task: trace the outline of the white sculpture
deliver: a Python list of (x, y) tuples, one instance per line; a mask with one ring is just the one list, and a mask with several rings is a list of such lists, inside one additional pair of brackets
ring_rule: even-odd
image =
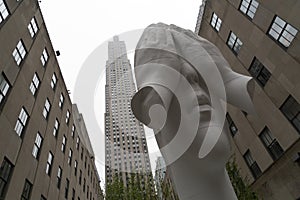
[(170, 172), (173, 183), (181, 200), (232, 200), (237, 199), (225, 169), (225, 165), (230, 155), (230, 143), (227, 125), (224, 125), (226, 105), (225, 101), (238, 107), (249, 113), (254, 113), (250, 95), (254, 89), (252, 78), (233, 72), (219, 51), (213, 44), (189, 31), (176, 26), (159, 23), (148, 26), (141, 37), (135, 51), (135, 73), (138, 90), (132, 100), (132, 109), (137, 119), (154, 130), (157, 142)]

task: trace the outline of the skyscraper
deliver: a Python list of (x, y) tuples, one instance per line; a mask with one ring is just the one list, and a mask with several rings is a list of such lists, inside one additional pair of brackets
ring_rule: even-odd
[(106, 181), (111, 181), (115, 174), (119, 174), (125, 184), (128, 183), (131, 173), (139, 172), (144, 174), (151, 172), (150, 162), (145, 135), (144, 127), (134, 116), (131, 109), (131, 99), (136, 90), (130, 63), (127, 57), (126, 46), (124, 41), (120, 41), (116, 35), (108, 45), (108, 60), (106, 64), (106, 84), (105, 89), (106, 101), (105, 124), (105, 134), (106, 140), (105, 144), (106, 156)]
[(95, 164), (94, 155), (84, 123), (83, 119), (76, 106), (72, 103), (65, 83), (39, 6), (39, 2), (35, 0), (20, 1), (10, 0), (0, 0), (0, 111), (0, 199), (10, 200), (15, 199), (35, 199), (39, 200), (62, 199), (102, 199), (99, 176)]
[(300, 199), (300, 189), (299, 185), (300, 173), (300, 95), (299, 85), (300, 65), (300, 43), (299, 38), (300, 22), (299, 18), (300, 6), (299, 1), (293, 0), (285, 1), (275, 0), (271, 1), (253, 0), (203, 0), (206, 4), (202, 6), (196, 28), (196, 33), (212, 42), (217, 46), (232, 68), (236, 71), (253, 77), (256, 82), (256, 87), (253, 100), (256, 111), (255, 115), (243, 112), (229, 105), (226, 117), (228, 122), (233, 142), (233, 154), (243, 177), (248, 177), (252, 187), (264, 199)]

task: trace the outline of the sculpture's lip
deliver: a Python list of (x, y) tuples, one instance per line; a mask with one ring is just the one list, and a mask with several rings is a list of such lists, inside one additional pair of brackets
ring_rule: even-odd
[(212, 105), (207, 104), (203, 104), (201, 105), (197, 105), (194, 107), (200, 111), (198, 112), (203, 112), (210, 111), (210, 112), (214, 109), (210, 106)]

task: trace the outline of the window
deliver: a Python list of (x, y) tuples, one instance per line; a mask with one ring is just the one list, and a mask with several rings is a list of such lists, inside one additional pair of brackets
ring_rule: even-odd
[(75, 200), (75, 189), (73, 187), (72, 192), (72, 200)]
[(248, 16), (252, 19), (253, 19), (257, 9), (259, 5), (259, 3), (255, 0), (242, 0), (241, 4), (240, 5), (240, 11)]
[(47, 200), (42, 194), (40, 200)]
[(26, 178), (23, 190), (21, 197), (21, 200), (29, 200), (30, 198), (32, 186), (32, 185)]
[(81, 186), (82, 174), (82, 170), (80, 170), (79, 177), (79, 183)]
[(61, 151), (64, 152), (65, 152), (65, 149), (67, 140), (65, 135), (64, 134), (62, 141)]
[(62, 108), (63, 107), (64, 99), (64, 97), (62, 93), (60, 94), (59, 107)]
[(72, 128), (71, 135), (73, 139), (74, 137), (74, 136), (76, 128), (74, 124), (73, 123)]
[(84, 151), (83, 147), (81, 147), (81, 160), (83, 160), (83, 151)]
[(300, 132), (300, 104), (290, 95), (283, 104), (280, 109), (281, 111), (284, 115), (290, 122), (298, 132), (299, 134)]
[(277, 160), (283, 153), (283, 149), (282, 148), (278, 142), (273, 136), (270, 131), (267, 127), (265, 127), (259, 136), (264, 145), (267, 149), (273, 159), (273, 160)]
[(298, 31), (296, 28), (289, 24), (278, 16), (276, 16), (270, 28), (268, 33), (271, 37), (277, 41), (286, 48), (289, 47), (296, 35)]
[(36, 137), (32, 153), (33, 156), (38, 159), (40, 151), (42, 145), (43, 139), (39, 132), (38, 132), (36, 136)]
[(38, 28), (35, 17), (33, 17), (30, 22), (28, 26), (28, 30), (32, 38), (34, 37), (38, 30)]
[(51, 105), (48, 98), (47, 98), (45, 102), (44, 108), (43, 111), (43, 115), (45, 119), (48, 119), (48, 115), (50, 111), (51, 107)]
[(26, 125), (28, 119), (28, 115), (27, 112), (24, 107), (22, 108), (17, 121), (15, 127), (15, 129), (14, 129), (19, 136), (21, 136), (22, 132), (23, 132), (24, 128)]
[(45, 48), (42, 53), (40, 60), (41, 60), (43, 66), (45, 66), (46, 62), (47, 64), (48, 58), (48, 54), (46, 48)]
[(262, 173), (261, 170), (256, 162), (257, 161), (254, 161), (251, 154), (249, 150), (246, 150), (248, 151), (244, 154), (244, 158), (251, 172), (255, 179), (259, 177), (261, 174)]
[(52, 164), (53, 160), (53, 154), (50, 152), (49, 152), (46, 166), (46, 174), (50, 175), (51, 173)]
[(212, 27), (218, 32), (219, 32), (222, 22), (222, 20), (215, 14), (217, 13), (213, 13), (210, 24), (211, 24)]
[(55, 73), (54, 72), (51, 80), (51, 88), (54, 89), (55, 89), (57, 81), (57, 78)]
[(263, 87), (265, 86), (271, 76), (271, 74), (265, 66), (255, 57), (253, 60), (251, 65), (249, 69), (248, 70), (250, 74), (254, 77), (259, 84)]
[(26, 51), (22, 40), (20, 40), (17, 45), (12, 54), (14, 58), (14, 59), (18, 66), (19, 66), (22, 61), (23, 60), (24, 60), (26, 53)]
[(68, 125), (69, 122), (70, 114), (69, 110), (67, 110), (66, 117), (66, 122)]
[(79, 136), (77, 136), (76, 143), (76, 149), (79, 149), (80, 140)]
[(5, 0), (0, 0), (0, 23), (4, 21), (8, 16), (9, 14), (7, 7), (4, 1)]
[(86, 183), (86, 179), (84, 177), (83, 184), (83, 192), (85, 192)]
[(56, 138), (57, 136), (60, 124), (59, 123), (58, 119), (56, 119), (55, 122), (53, 132), (53, 134)]
[(57, 178), (57, 188), (60, 188), (61, 184), (62, 174), (62, 170), (60, 166), (58, 167)]
[(69, 179), (66, 179), (65, 192), (65, 198), (67, 199), (68, 198), (69, 184)]
[(69, 151), (68, 160), (68, 164), (71, 165), (72, 159), (72, 155), (73, 153), (71, 148)]
[(231, 133), (232, 137), (233, 136), (237, 133), (238, 130), (232, 119), (228, 113), (226, 114), (226, 118), (227, 120), (229, 125), (229, 129)]
[(37, 73), (35, 73), (32, 80), (29, 88), (32, 94), (35, 96), (37, 90), (39, 86), (40, 81), (38, 77)]
[(77, 160), (75, 160), (74, 165), (74, 175), (77, 176), (77, 172), (78, 164)]
[(12, 163), (6, 158), (5, 157), (1, 165), (0, 172), (0, 199), (5, 199), (6, 191), (9, 181), (10, 178), (12, 173), (13, 167)]
[(10, 85), (5, 77), (1, 74), (0, 77), (0, 106), (6, 96), (10, 88)]
[(237, 55), (239, 52), (243, 44), (241, 40), (231, 31), (230, 34), (229, 39), (228, 37), (227, 44), (228, 46), (234, 53), (235, 54)]

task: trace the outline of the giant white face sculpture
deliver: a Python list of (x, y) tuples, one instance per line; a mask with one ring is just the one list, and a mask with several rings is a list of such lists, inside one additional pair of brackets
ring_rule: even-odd
[(146, 28), (138, 43), (135, 53), (135, 72), (138, 90), (132, 101), (132, 109), (137, 119), (154, 130), (158, 145), (165, 160), (173, 182), (180, 199), (186, 200), (203, 199), (207, 200), (218, 199), (232, 200), (236, 198), (225, 170), (225, 165), (230, 154), (230, 145), (228, 132), (225, 123), (226, 101), (248, 112), (253, 112), (253, 107), (250, 96), (254, 85), (250, 77), (233, 72), (219, 51), (213, 44), (189, 31), (172, 25), (160, 24), (152, 24)]

